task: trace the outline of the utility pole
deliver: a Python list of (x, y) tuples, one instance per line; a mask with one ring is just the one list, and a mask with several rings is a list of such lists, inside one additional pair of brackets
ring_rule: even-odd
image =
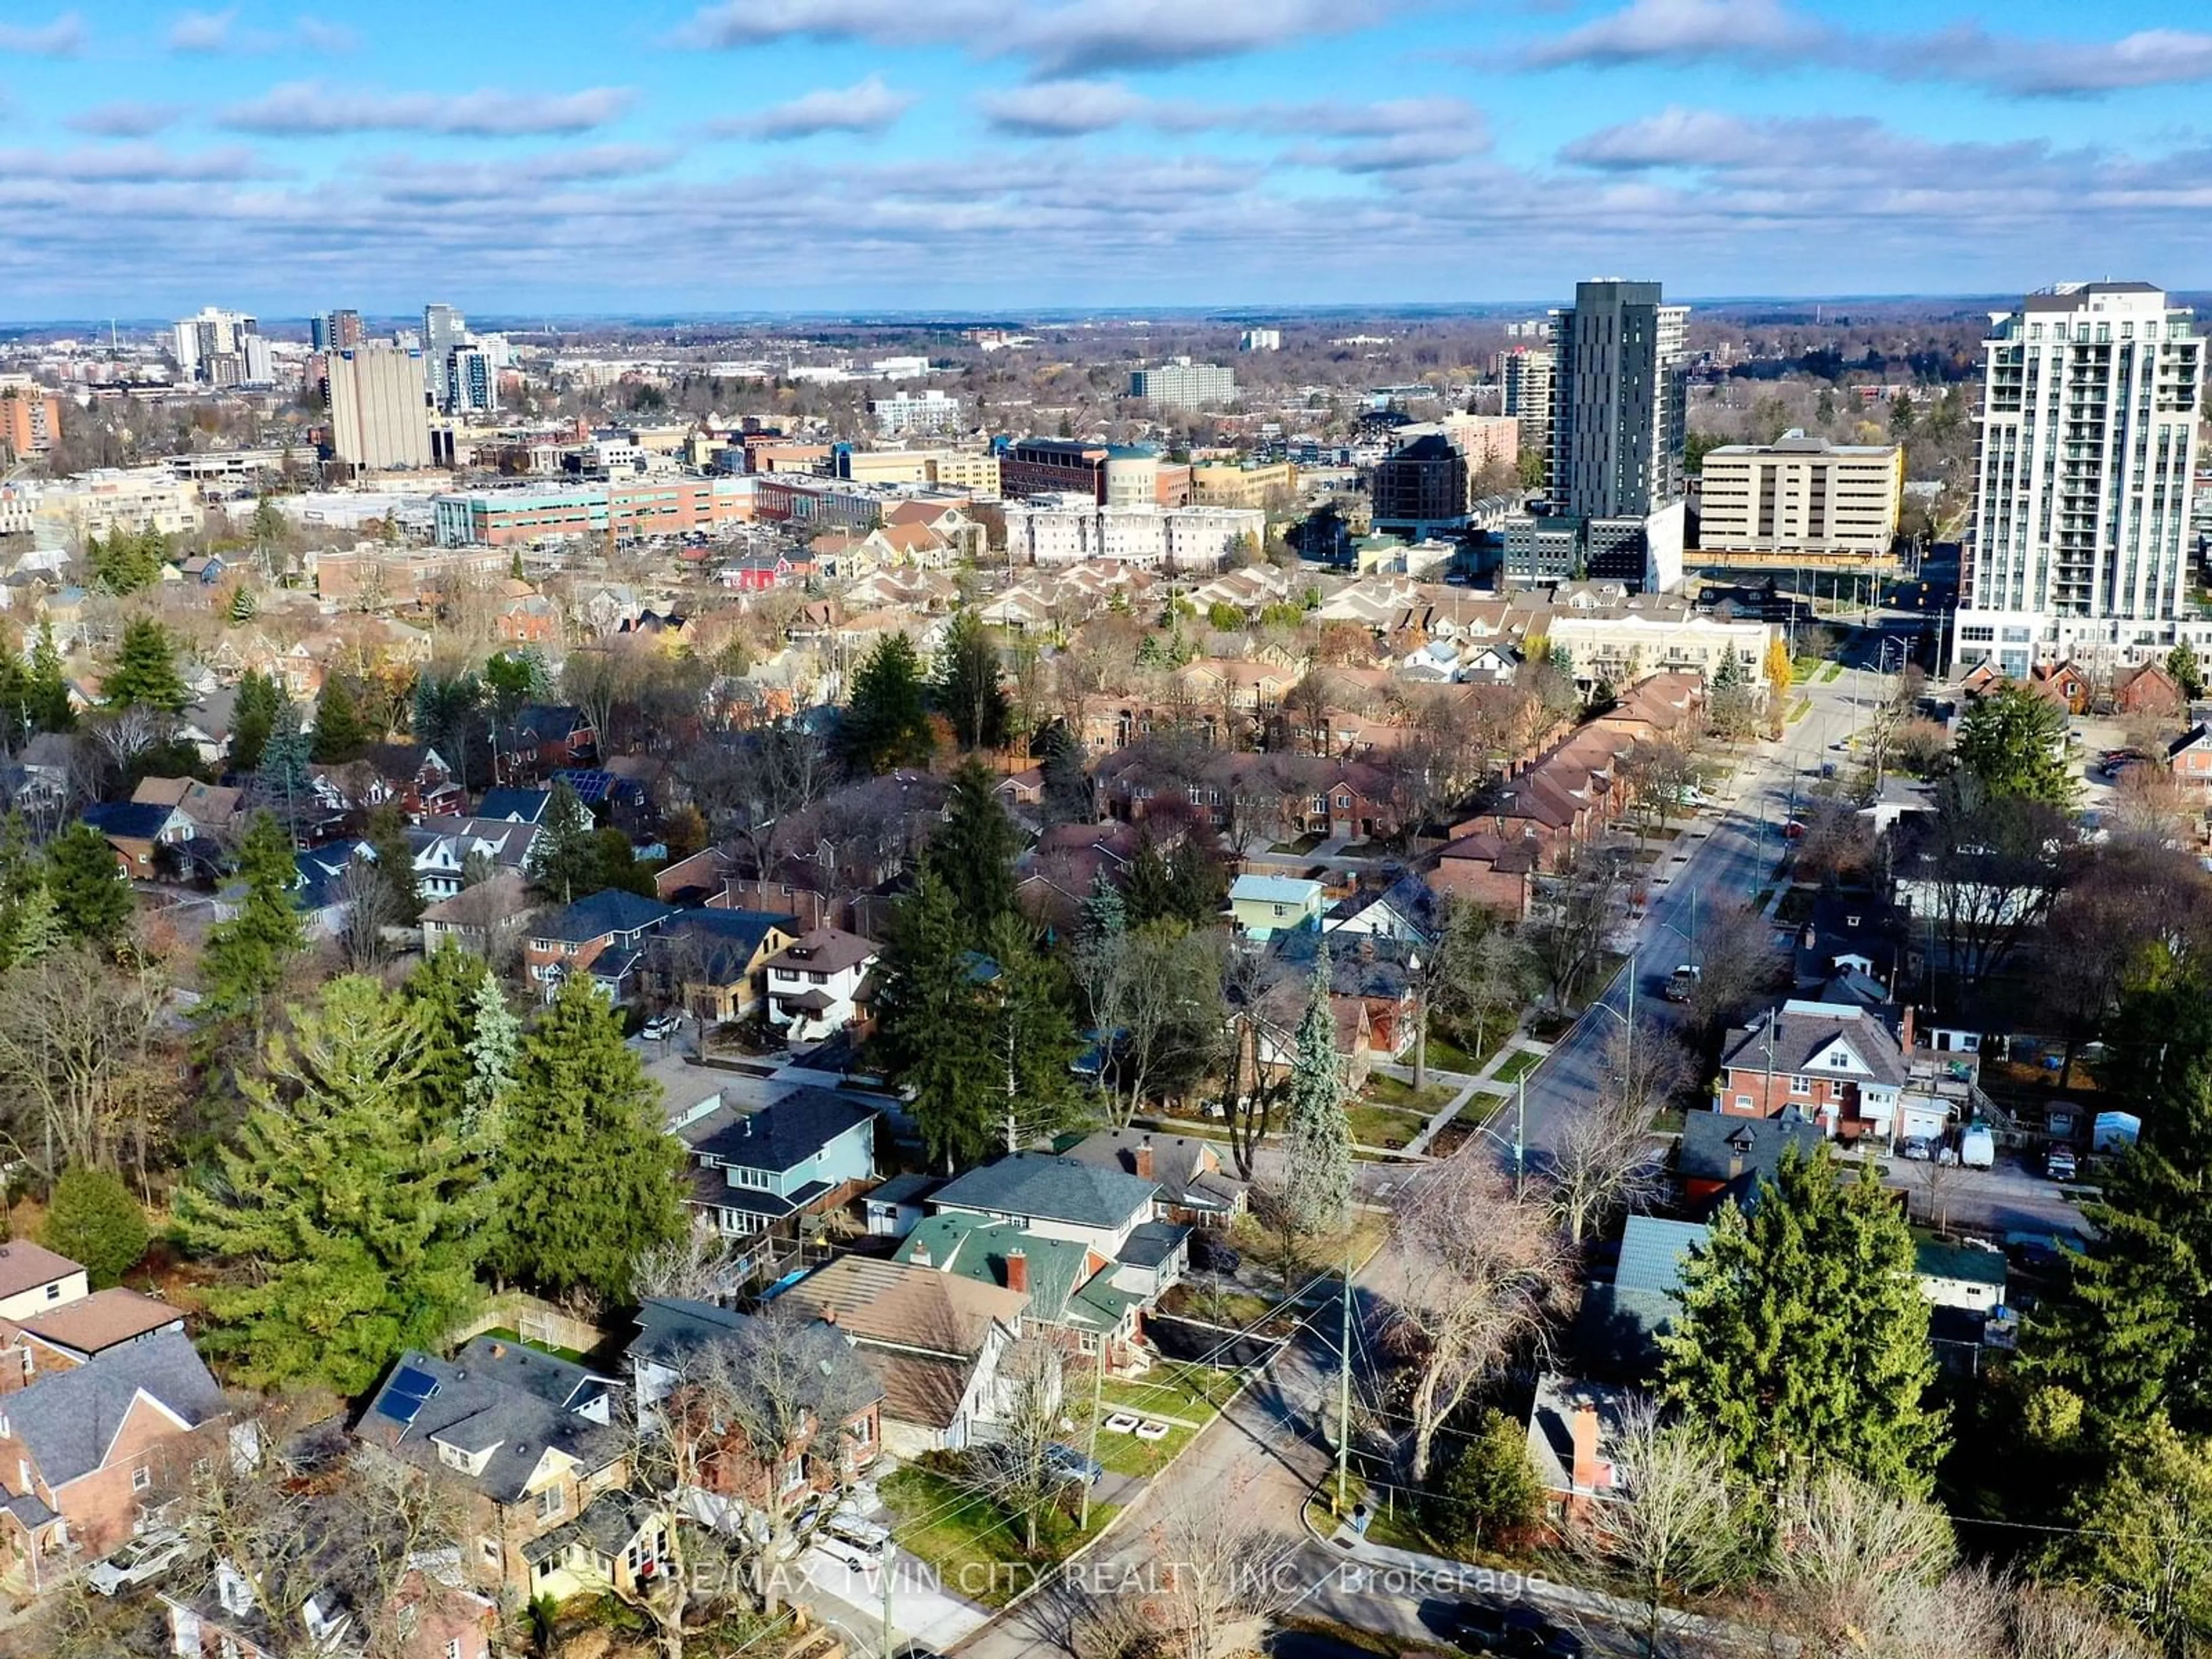
[(895, 1646), (895, 1626), (893, 1618), (893, 1583), (891, 1552), (887, 1547), (878, 1569), (881, 1593), (881, 1622), (882, 1659), (890, 1659)]
[(1515, 1194), (1516, 1202), (1525, 1197), (1526, 1128), (1526, 1069), (1516, 1080), (1516, 1109), (1514, 1146)]
[(1341, 1309), (1337, 1467), (1334, 1513), (1340, 1517), (1346, 1513), (1349, 1460), (1352, 1311), (1352, 1245), (1347, 1237)]
[[(1103, 1380), (1107, 1361), (1107, 1346), (1110, 1334), (1101, 1332), (1093, 1370), (1092, 1410), (1086, 1452), (1091, 1468), (1096, 1468), (1101, 1413), (1103, 1408)], [(1079, 1534), (1087, 1531), (1091, 1483), (1086, 1477), (1081, 1483)]]

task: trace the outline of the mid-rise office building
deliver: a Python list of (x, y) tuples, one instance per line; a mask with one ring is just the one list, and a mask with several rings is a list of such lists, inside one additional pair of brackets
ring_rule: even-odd
[(432, 460), (432, 444), (419, 354), (396, 346), (368, 344), (329, 353), (327, 366), (331, 451), (336, 459), (363, 470), (428, 467)]
[(1280, 330), (1276, 328), (1249, 328), (1243, 331), (1240, 337), (1239, 350), (1247, 353), (1279, 351), (1281, 348), (1282, 337)]
[(1265, 507), (1272, 500), (1287, 505), (1296, 495), (1299, 482), (1297, 466), (1287, 460), (1268, 463), (1231, 464), (1218, 463), (1194, 465), (1190, 471), (1190, 500), (1195, 505), (1250, 507)]
[(1904, 479), (1904, 456), (1900, 446), (1834, 445), (1794, 430), (1772, 445), (1729, 445), (1706, 452), (1702, 468), (1699, 547), (1705, 551), (1870, 558), (1890, 554), (1896, 536)]
[(1553, 429), (1556, 356), (1549, 347), (1521, 346), (1502, 355), (1503, 413), (1517, 420), (1519, 449), (1545, 457), (1547, 469)]
[(182, 380), (217, 386), (267, 385), (273, 380), (273, 362), (267, 341), (260, 335), (258, 319), (249, 314), (208, 307), (194, 316), (177, 322), (172, 329), (173, 350)]
[(362, 344), (364, 337), (362, 316), (359, 311), (349, 308), (335, 310), (310, 319), (311, 343), (316, 351), (324, 352), (351, 349)]
[(1132, 373), (1128, 395), (1161, 410), (1191, 410), (1219, 406), (1234, 402), (1237, 396), (1235, 374), (1230, 368), (1195, 362), (1187, 356), (1180, 356), (1158, 366)]
[(1106, 464), (1112, 452), (1107, 444), (1067, 440), (1029, 438), (1009, 444), (1000, 456), (1001, 488), (1006, 496), (1013, 497), (1080, 493), (1103, 505), (1106, 499)]
[(1469, 471), (1467, 455), (1440, 432), (1432, 432), (1413, 440), (1376, 466), (1370, 480), (1371, 520), (1376, 532), (1419, 539), (1436, 532), (1455, 532), (1465, 526), (1468, 508)]
[(2014, 311), (1991, 313), (1984, 359), (1973, 531), (1963, 560), (1954, 662), (1992, 661), (2005, 674), (2023, 677), (2036, 662), (2102, 656), (2115, 665), (2162, 655), (2183, 639), (2205, 648), (2212, 625), (2185, 619), (2183, 608), (2205, 349), (2191, 310), (2171, 305), (2165, 292), (2141, 282), (2069, 283), (2027, 297)]

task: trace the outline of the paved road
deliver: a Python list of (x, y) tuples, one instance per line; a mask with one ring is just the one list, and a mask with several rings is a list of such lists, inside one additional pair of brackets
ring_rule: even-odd
[[(1651, 879), (1644, 918), (1618, 941), (1635, 952), (1602, 994), (1554, 1047), (1550, 1058), (1528, 1079), (1526, 1139), (1534, 1168), (1553, 1147), (1567, 1112), (1593, 1095), (1606, 1042), (1629, 1017), (1631, 965), (1637, 972), (1635, 1018), (1672, 1027), (1680, 1017), (1659, 994), (1662, 981), (1678, 963), (1698, 960), (1692, 939), (1698, 912), (1747, 902), (1770, 883), (1790, 806), (1817, 774), (1821, 758), (1850, 732), (1859, 699), (1871, 699), (1880, 681), (1871, 672), (1847, 669), (1835, 680), (1800, 689), (1813, 706), (1806, 717), (1789, 724), (1780, 744), (1757, 744), (1723, 797), (1723, 809), (1707, 811), (1672, 849)], [(1500, 1130), (1508, 1130), (1514, 1109), (1510, 1104)]]

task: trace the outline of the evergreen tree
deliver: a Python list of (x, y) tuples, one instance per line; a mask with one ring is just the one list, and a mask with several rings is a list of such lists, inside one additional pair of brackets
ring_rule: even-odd
[(526, 872), (533, 885), (547, 900), (564, 906), (598, 891), (601, 854), (596, 842), (597, 830), (590, 812), (565, 779), (555, 781), (530, 851)]
[(2185, 1437), (2160, 1417), (2124, 1438), (2107, 1476), (2076, 1499), (2069, 1516), (2074, 1528), (2058, 1534), (2047, 1565), (2063, 1576), (2087, 1587), (2169, 1656), (2198, 1656), (2212, 1650), (2212, 1441)]
[(87, 538), (86, 562), (92, 586), (105, 592), (119, 596), (137, 592), (158, 580), (168, 549), (167, 537), (149, 526), (142, 530), (116, 526), (106, 538)]
[(283, 984), (287, 966), (307, 945), (303, 920), (294, 902), (293, 886), (297, 874), (292, 842), (273, 816), (265, 811), (256, 814), (240, 848), (237, 872), (246, 885), (234, 915), (210, 929), (201, 963), (205, 993), (201, 1012), (211, 1022), (245, 1018), (258, 1024), (267, 1001)]
[(1069, 991), (1059, 963), (1042, 954), (1027, 921), (1011, 913), (998, 919), (984, 939), (984, 953), (998, 970), (988, 987), (993, 999), (990, 1048), (1000, 1063), (1006, 1152), (1066, 1127), (1076, 1108), (1072, 1066), (1083, 1046), (1068, 1009)]
[(38, 725), (33, 712), (30, 672), (22, 658), (11, 649), (0, 647), (0, 744), (12, 750), (25, 742)]
[(1944, 1443), (1944, 1419), (1924, 1398), (1935, 1375), (1927, 1302), (1919, 1287), (1911, 1233), (1869, 1162), (1855, 1182), (1840, 1183), (1832, 1152), (1824, 1145), (1811, 1159), (1786, 1157), (1773, 1183), (1763, 1183), (1750, 1209), (1725, 1206), (1684, 1269), (1680, 1321), (1662, 1340), (1665, 1395), (1714, 1438), (1741, 1474), (1766, 1486), (1793, 1468), (1836, 1466), (1889, 1492), (1924, 1498)]
[(495, 716), (502, 726), (514, 722), (525, 705), (550, 694), (552, 680), (541, 657), (533, 647), (524, 647), (495, 653), (487, 662), (482, 679)]
[(76, 715), (70, 703), (64, 660), (53, 636), (51, 622), (42, 621), (30, 658), (28, 705), (32, 719), (40, 731), (59, 732), (73, 729)]
[(426, 1111), (434, 1122), (459, 1128), (467, 1115), (471, 1068), (468, 1050), (476, 1036), (475, 991), (485, 970), (480, 957), (456, 946), (434, 950), (409, 975), (402, 988), (402, 1000), (420, 1039), (418, 1085)]
[(1509, 1547), (1514, 1535), (1531, 1530), (1542, 1518), (1543, 1493), (1529, 1456), (1526, 1429), (1494, 1407), (1485, 1409), (1475, 1430), (1422, 1508), (1428, 1533), (1462, 1559), (1474, 1559), (1482, 1550)]
[(235, 691), (230, 743), (228, 757), (228, 769), (235, 775), (252, 774), (260, 767), (264, 748), (287, 699), (273, 678), (253, 670), (242, 675)]
[(40, 1233), (40, 1243), (84, 1267), (94, 1289), (112, 1286), (143, 1256), (150, 1238), (143, 1209), (121, 1180), (112, 1172), (75, 1164), (62, 1174), (54, 1185)]
[(2185, 640), (2175, 646), (2166, 659), (2166, 670), (2185, 697), (2193, 701), (2203, 695), (2205, 678), (2202, 661), (2191, 643)]
[(405, 818), (395, 804), (387, 803), (374, 809), (368, 818), (367, 838), (374, 855), (371, 870), (375, 879), (390, 896), (392, 925), (411, 927), (418, 923), (424, 906), (414, 866), (414, 850), (407, 840)]
[(228, 608), (228, 618), (233, 626), (242, 627), (252, 623), (258, 616), (259, 602), (252, 590), (241, 585), (234, 590)]
[(310, 739), (301, 726), (298, 708), (288, 701), (278, 705), (269, 732), (263, 742), (253, 782), (253, 794), (261, 808), (276, 817), (295, 842), (315, 806)]
[(641, 1058), (623, 1042), (619, 1018), (583, 975), (570, 976), (522, 1040), (497, 1183), (501, 1224), (495, 1259), (501, 1274), (556, 1296), (581, 1289), (615, 1303), (629, 1295), (634, 1267), (643, 1252), (682, 1237), (686, 1228), (683, 1146), (665, 1131), (661, 1091), (645, 1073)]
[(936, 745), (928, 719), (922, 675), (914, 647), (903, 634), (886, 634), (862, 663), (855, 675), (839, 729), (841, 750), (848, 764), (856, 771), (880, 774), (902, 766), (927, 764)]
[(489, 1196), (455, 1127), (428, 1113), (420, 1084), (422, 1037), (400, 1003), (373, 980), (351, 976), (332, 981), (287, 1035), (270, 1039), (264, 1066), (240, 1081), (250, 1107), (236, 1137), (216, 1146), (211, 1165), (177, 1194), (179, 1231), (190, 1249), (240, 1264), (244, 1271), (209, 1292), (210, 1348), (230, 1358), (240, 1379), (260, 1386), (318, 1381), (344, 1395), (364, 1392), (404, 1347), (438, 1346), (469, 1305)]
[(591, 840), (592, 859), (589, 888), (580, 890), (587, 892), (611, 889), (629, 892), (648, 898), (657, 897), (654, 868), (637, 860), (634, 847), (624, 832), (610, 825), (597, 829)]
[(161, 624), (143, 617), (129, 622), (124, 631), (116, 664), (103, 683), (103, 698), (108, 708), (143, 708), (176, 714), (183, 710), (190, 701), (174, 662), (174, 645)]
[(981, 1159), (1003, 1143), (1004, 1069), (992, 1052), (970, 939), (949, 887), (933, 862), (924, 860), (912, 890), (895, 903), (880, 962), (874, 1047), (887, 1081), (908, 1097), (929, 1160), (950, 1170)]
[(43, 960), (66, 942), (68, 936), (52, 893), (42, 875), (32, 880), (0, 923), (4, 928), (5, 966)]
[(1176, 915), (1196, 929), (1215, 926), (1226, 902), (1231, 881), (1210, 826), (1194, 823), (1188, 828), (1168, 861), (1170, 881), (1169, 895)]
[(360, 758), (368, 745), (368, 734), (353, 695), (342, 677), (333, 674), (326, 676), (318, 699), (312, 737), (311, 758), (315, 763), (324, 765), (343, 764)]
[(1041, 760), (1043, 819), (1047, 824), (1092, 823), (1097, 817), (1092, 784), (1089, 775), (1085, 744), (1057, 720), (1046, 727), (1038, 745)]
[(1088, 946), (1124, 934), (1129, 927), (1128, 914), (1121, 895), (1102, 867), (1095, 875), (1091, 890), (1082, 902), (1079, 933), (1082, 943)]
[(116, 945), (136, 911), (135, 898), (112, 848), (100, 831), (79, 821), (51, 840), (46, 848), (45, 879), (62, 927), (70, 937), (107, 948)]
[(971, 611), (962, 610), (952, 618), (937, 661), (932, 694), (938, 709), (946, 716), (962, 750), (1002, 748), (1006, 741), (1009, 705), (1003, 686), (998, 650), (985, 626)]
[(1336, 1025), (1330, 999), (1330, 971), (1325, 943), (1317, 949), (1315, 970), (1306, 1010), (1297, 1030), (1287, 1092), (1282, 1201), (1286, 1212), (1304, 1232), (1322, 1233), (1340, 1228), (1347, 1218), (1352, 1194), (1351, 1137), (1344, 1106), (1344, 1079), (1338, 1054)]
[(1121, 893), (1130, 925), (1139, 927), (1164, 920), (1180, 919), (1181, 896), (1171, 865), (1148, 830), (1140, 830), (1138, 848), (1123, 874)]
[(474, 1024), (467, 1049), (469, 1073), (464, 1093), (464, 1125), (468, 1134), (495, 1156), (503, 1137), (504, 1115), (514, 1090), (523, 1026), (509, 1008), (497, 978), (487, 966), (480, 970), (471, 1005)]
[(1000, 918), (1014, 912), (1014, 862), (1020, 850), (1020, 834), (993, 793), (993, 776), (978, 760), (963, 761), (953, 775), (943, 823), (933, 831), (924, 854), (950, 891), (969, 939), (977, 943)]
[(2071, 805), (2076, 788), (2066, 751), (2067, 712), (2064, 706), (2008, 681), (1970, 703), (1960, 724), (1955, 751), (1960, 766), (1978, 781), (1990, 797), (2034, 800), (2063, 809)]

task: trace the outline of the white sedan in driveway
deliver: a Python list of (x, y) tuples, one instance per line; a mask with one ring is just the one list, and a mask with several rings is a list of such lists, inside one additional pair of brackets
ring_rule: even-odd
[(190, 1540), (174, 1530), (162, 1529), (147, 1532), (129, 1540), (115, 1553), (90, 1569), (86, 1578), (90, 1587), (103, 1595), (113, 1596), (123, 1587), (148, 1582), (177, 1563), (191, 1549)]

